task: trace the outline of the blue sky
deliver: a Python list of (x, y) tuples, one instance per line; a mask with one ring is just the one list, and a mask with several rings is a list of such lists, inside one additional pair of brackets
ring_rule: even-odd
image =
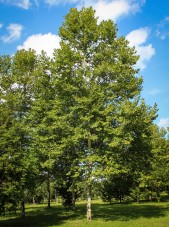
[(26, 49), (33, 48), (39, 53), (43, 48), (51, 57), (54, 48), (59, 48), (59, 43), (58, 30), (64, 20), (64, 17), (68, 12), (71, 7), (76, 7), (80, 9), (83, 5), (84, 7), (93, 6), (100, 21), (104, 19), (111, 19), (115, 21), (119, 30), (118, 31), (118, 35), (124, 35), (129, 41), (131, 46), (135, 46), (140, 58), (138, 65), (140, 69), (139, 75), (143, 76), (144, 79), (142, 95), (145, 99), (147, 104), (151, 105), (151, 106), (157, 103), (159, 109), (156, 123), (163, 128), (169, 126), (169, 0), (85, 0), (0, 0), (0, 55), (8, 54), (12, 55), (18, 50), (22, 48)]

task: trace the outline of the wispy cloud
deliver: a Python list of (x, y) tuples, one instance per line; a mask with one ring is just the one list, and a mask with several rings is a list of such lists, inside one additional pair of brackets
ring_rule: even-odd
[(21, 0), (16, 2), (19, 2), (15, 4), (17, 5), (17, 6), (22, 8), (25, 9), (29, 9), (31, 5), (31, 2), (28, 0)]
[(6, 43), (10, 43), (17, 40), (21, 37), (21, 33), (23, 29), (23, 26), (20, 24), (11, 23), (7, 28), (9, 34), (1, 37), (1, 40)]
[(24, 9), (29, 9), (31, 5), (31, 4), (30, 0), (0, 0), (0, 3), (3, 3), (17, 6)]
[(62, 3), (62, 4), (69, 3), (76, 3), (80, 1), (76, 0), (44, 0), (45, 3), (51, 6), (55, 6)]
[(153, 89), (149, 91), (148, 94), (153, 95), (151, 96), (156, 95), (162, 92), (160, 89)]
[(169, 16), (167, 17), (166, 17), (162, 20), (160, 22), (157, 26), (156, 32), (156, 36), (160, 38), (161, 40), (165, 40), (169, 35)]
[(4, 24), (0, 23), (0, 29), (4, 26), (2, 25)]
[(129, 42), (130, 47), (131, 46), (135, 46), (136, 50), (138, 55), (140, 55), (140, 58), (137, 64), (137, 65), (140, 69), (144, 69), (146, 67), (146, 63), (151, 59), (154, 54), (155, 56), (155, 50), (152, 45), (152, 44), (145, 45), (145, 43), (146, 43), (150, 33), (150, 30), (147, 28), (139, 28), (141, 29), (134, 30), (129, 33), (126, 37), (126, 38)]
[(18, 50), (23, 49), (24, 49), (28, 50), (29, 48), (34, 49), (39, 55), (42, 50), (44, 50), (50, 58), (51, 57), (52, 57), (54, 49), (57, 48), (59, 48), (59, 44), (60, 40), (59, 36), (55, 35), (51, 33), (47, 33), (49, 34), (39, 34), (33, 35), (29, 37), (24, 41), (23, 45), (21, 45), (17, 47)]
[(160, 121), (156, 124), (160, 127), (164, 127), (165, 128), (169, 127), (169, 118), (164, 118), (160, 119)]

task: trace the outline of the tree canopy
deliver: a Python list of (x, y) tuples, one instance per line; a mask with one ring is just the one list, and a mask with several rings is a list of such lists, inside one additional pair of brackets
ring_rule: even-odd
[[(122, 36), (118, 37), (116, 24), (111, 20), (99, 22), (92, 7), (79, 10), (74, 8), (66, 15), (65, 20), (60, 28), (59, 33), (61, 39), (60, 48), (55, 50), (52, 60), (43, 51), (39, 56), (32, 50), (27, 51), (23, 50), (18, 51), (14, 56), (0, 56), (0, 63), (0, 159), (1, 163), (0, 170), (1, 177), (0, 186), (1, 201), (0, 202), (1, 212), (8, 211), (7, 206), (16, 207), (21, 204), (23, 217), (25, 215), (24, 206), (27, 196), (34, 196), (41, 183), (45, 183), (48, 196), (48, 208), (50, 204), (52, 187), (70, 204), (74, 207), (76, 198), (82, 193), (86, 193), (87, 203), (87, 219), (92, 220), (91, 202), (92, 192), (96, 184), (101, 184), (104, 189), (103, 197), (111, 200), (113, 196), (122, 199), (125, 194), (130, 194), (132, 188), (139, 189), (139, 185), (144, 181), (147, 174), (152, 175), (149, 179), (149, 186), (156, 182), (162, 170), (158, 158), (167, 159), (168, 155), (168, 142), (155, 128), (154, 121), (157, 115), (157, 106), (150, 107), (146, 104), (145, 100), (141, 99), (141, 94), (143, 78), (138, 76), (138, 71), (136, 64), (139, 58), (134, 48), (129, 47), (128, 41)], [(122, 188), (125, 183), (129, 183), (128, 187)], [(167, 173), (163, 180), (167, 182)]]

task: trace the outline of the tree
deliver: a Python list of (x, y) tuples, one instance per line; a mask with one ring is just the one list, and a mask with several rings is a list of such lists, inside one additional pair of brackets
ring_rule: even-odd
[(7, 178), (5, 172), (5, 168), (4, 157), (6, 154), (5, 148), (6, 140), (4, 137), (4, 133), (7, 131), (8, 127), (8, 122), (12, 121), (11, 120), (11, 117), (10, 110), (6, 104), (6, 100), (4, 96), (5, 96), (6, 90), (9, 86), (9, 82), (7, 80), (4, 84), (4, 76), (6, 81), (7, 77), (10, 77), (11, 65), (11, 60), (10, 56), (1, 56), (0, 59), (0, 136), (1, 134), (0, 141), (0, 180), (0, 214), (5, 213), (6, 209), (6, 205), (7, 199), (4, 192), (4, 180), (5, 182)]
[(91, 193), (93, 181), (110, 174), (117, 172), (125, 171), (121, 160), (125, 152), (128, 151), (133, 140), (133, 130), (129, 127), (135, 117), (133, 108), (139, 109), (139, 96), (143, 79), (136, 76), (138, 70), (134, 67), (138, 59), (134, 48), (130, 48), (124, 37), (117, 37), (117, 29), (115, 25), (111, 20), (103, 21), (99, 24), (95, 15), (95, 11), (91, 8), (82, 8), (80, 11), (73, 9), (67, 14), (59, 32), (61, 39), (60, 44), (61, 48), (55, 51), (54, 70), (58, 77), (57, 81), (58, 99), (62, 100), (62, 106), (66, 109), (63, 113), (69, 132), (66, 136), (64, 141), (65, 147), (73, 146), (79, 161), (79, 167), (83, 168), (85, 183), (87, 186), (87, 219), (91, 221)]
[(103, 200), (104, 201), (112, 203), (112, 200), (113, 198), (119, 200), (120, 202), (121, 203), (125, 196), (131, 195), (130, 194), (130, 192), (132, 188), (133, 184), (133, 178), (131, 174), (127, 173), (121, 173), (112, 176), (108, 179), (106, 179), (102, 182), (101, 183), (101, 196)]
[(0, 74), (1, 80), (0, 88), (1, 90), (1, 101), (0, 106), (2, 115), (1, 116), (1, 123), (0, 127), (1, 137), (0, 141), (1, 157), (1, 163), (0, 170), (3, 175), (1, 185), (3, 203), (2, 201), (3, 210), (5, 211), (7, 207), (15, 208), (20, 202), (22, 215), (25, 216), (25, 204), (26, 192), (28, 188), (30, 189), (33, 185), (33, 179), (36, 172), (36, 158), (30, 148), (31, 138), (27, 128), (29, 111), (31, 106), (32, 98), (33, 72), (34, 73), (36, 61), (36, 56), (34, 51), (28, 51), (20, 50), (11, 58), (7, 56), (1, 58)]
[[(62, 196), (64, 206), (68, 206), (74, 208), (75, 208), (75, 203), (77, 198), (81, 196), (82, 192), (84, 191), (83, 188), (82, 184), (83, 180), (83, 173), (80, 167), (78, 166), (79, 162), (77, 158), (77, 156), (73, 149), (69, 147), (69, 151), (65, 149), (61, 156), (60, 157), (58, 162), (56, 166), (55, 167), (55, 171), (57, 174), (57, 178), (54, 180), (56, 181), (55, 185), (57, 193)], [(76, 156), (72, 155), (75, 153)]]
[(42, 52), (38, 57), (38, 62), (36, 66), (36, 73), (34, 79), (34, 91), (33, 89), (34, 98), (30, 112), (29, 118), (32, 137), (32, 147), (38, 159), (39, 163), (38, 167), (39, 171), (39, 175), (42, 181), (46, 182), (46, 184), (48, 195), (48, 208), (50, 208), (51, 192), (51, 181), (55, 178), (54, 174), (54, 170), (59, 157), (61, 154), (62, 150), (60, 147), (60, 141), (62, 137), (62, 132), (64, 129), (65, 123), (63, 126), (62, 114), (59, 102), (57, 98), (56, 81), (56, 76), (51, 73), (51, 59), (47, 57), (46, 53)]
[(150, 193), (150, 198), (152, 197), (151, 194), (155, 194), (156, 199), (159, 201), (160, 199), (160, 193), (164, 191), (167, 191), (169, 177), (168, 179), (169, 173), (169, 144), (167, 139), (166, 138), (166, 131), (163, 127), (162, 129), (158, 128), (158, 126), (154, 125), (153, 129), (153, 136), (152, 147), (153, 157), (151, 160), (151, 168), (148, 175), (145, 178), (145, 182), (146, 186)]

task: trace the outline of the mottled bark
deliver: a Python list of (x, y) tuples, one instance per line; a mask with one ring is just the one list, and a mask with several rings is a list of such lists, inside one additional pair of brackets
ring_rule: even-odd
[(33, 195), (32, 201), (35, 206), (36, 201), (35, 203), (35, 199)]
[(87, 192), (87, 220), (91, 220), (92, 219), (91, 206), (91, 185), (88, 185)]
[[(91, 203), (91, 185), (92, 169), (92, 162), (89, 162), (88, 167), (88, 178), (87, 193), (87, 220), (91, 220), (92, 218)], [(91, 140), (89, 137), (88, 142), (88, 150), (91, 155), (92, 143), (91, 145)]]

